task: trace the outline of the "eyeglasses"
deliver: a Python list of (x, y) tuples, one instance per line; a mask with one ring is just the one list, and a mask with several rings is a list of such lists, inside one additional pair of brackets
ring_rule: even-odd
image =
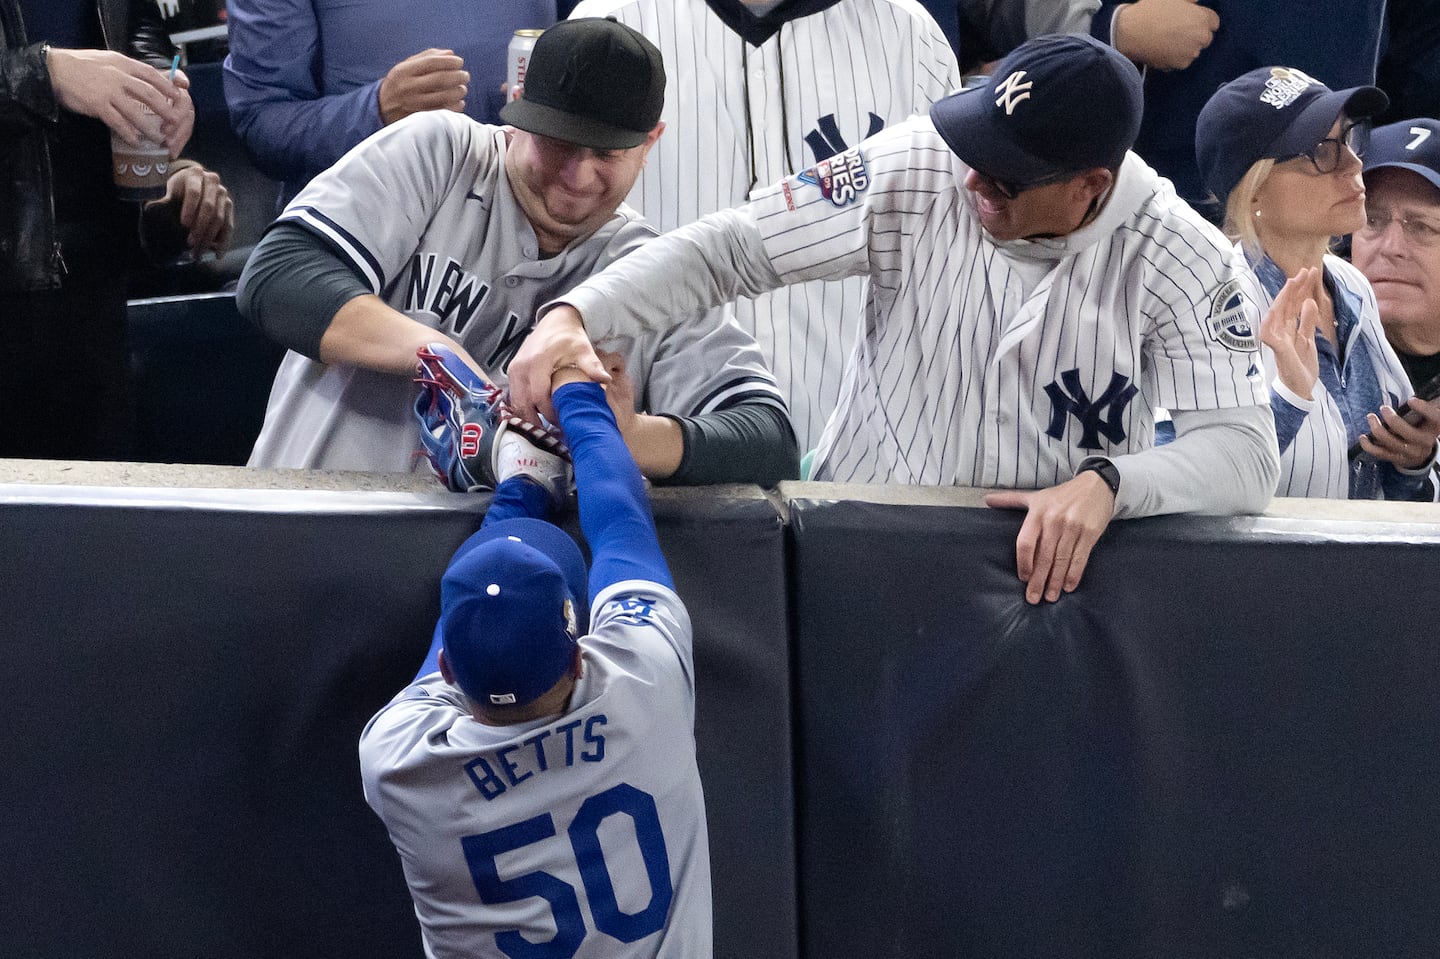
[(1342, 126), (1339, 136), (1322, 139), (1315, 147), (1308, 151), (1277, 159), (1277, 163), (1303, 157), (1309, 159), (1318, 174), (1327, 174), (1333, 172), (1341, 166), (1346, 146), (1357, 159), (1363, 157), (1369, 145), (1371, 126), (1368, 120), (1348, 122)]
[(998, 179), (977, 169), (972, 168), (977, 177), (992, 187), (1008, 200), (1013, 200), (1021, 193), (1036, 188), (1069, 179), (1079, 175), (1074, 171), (1056, 174), (1023, 183)]
[(1440, 225), (1433, 221), (1409, 215), (1401, 215), (1392, 210), (1367, 206), (1366, 225), (1359, 231), (1369, 239), (1375, 240), (1387, 232), (1392, 222), (1398, 221), (1403, 235), (1408, 240), (1420, 246), (1430, 247), (1440, 243)]

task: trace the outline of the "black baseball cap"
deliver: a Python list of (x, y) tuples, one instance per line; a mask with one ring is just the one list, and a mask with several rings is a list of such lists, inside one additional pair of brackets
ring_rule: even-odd
[(1141, 75), (1131, 62), (1108, 45), (1084, 35), (1064, 34), (1032, 38), (1002, 59), (986, 84), (950, 95), (931, 106), (930, 115), (943, 140), (966, 165), (989, 176), (1023, 185), (1097, 167), (1117, 168), (1138, 135), (1143, 109), (1143, 93)]
[(1356, 121), (1374, 116), (1388, 106), (1388, 98), (1378, 87), (1362, 86), (1336, 91), (1296, 68), (1275, 66), (1257, 68), (1221, 86), (1200, 111), (1196, 128), (1196, 156), (1204, 185), (1223, 204), (1250, 168), (1261, 159), (1281, 159), (1298, 156), (1315, 148), (1329, 133), (1337, 118), (1343, 115)]
[(472, 699), (484, 706), (525, 705), (551, 689), (572, 664), (580, 632), (588, 626), (588, 575), (579, 546), (562, 529), (537, 518), (518, 517), (491, 523), (473, 535), (455, 552), (441, 581), (441, 613), (435, 629), (457, 685)]
[(505, 104), (499, 115), (504, 122), (526, 131), (596, 149), (626, 149), (640, 145), (658, 123), (663, 105), (666, 79), (660, 51), (640, 33), (610, 18), (583, 18), (561, 22), (545, 30), (536, 41), (527, 68), (521, 98)]
[(1440, 121), (1429, 118), (1416, 118), (1378, 127), (1373, 131), (1364, 161), (1363, 172), (1368, 173), (1379, 168), (1396, 168), (1408, 170), (1423, 177), (1436, 188), (1440, 190)]

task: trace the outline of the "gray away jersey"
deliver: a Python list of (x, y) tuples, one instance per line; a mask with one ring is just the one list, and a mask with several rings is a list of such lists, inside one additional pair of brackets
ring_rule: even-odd
[[(773, 183), (919, 112), (960, 86), (955, 56), (932, 17), (915, 0), (844, 0), (820, 12), (786, 21), (776, 34), (757, 47), (749, 45), (700, 0), (583, 0), (570, 16), (613, 16), (649, 37), (660, 49), (669, 74), (662, 117), (666, 126), (628, 200), (663, 232), (746, 201), (755, 187)], [(802, 451), (814, 447), (839, 394), (843, 364), (857, 334), (864, 308), (864, 278), (807, 282), (736, 303), (737, 317), (758, 342), (785, 395)]]
[[(685, 255), (679, 242), (641, 251), (641, 262), (623, 262), (568, 294), (595, 338), (661, 322), (707, 300), (709, 286), (733, 294), (809, 279), (868, 274), (870, 281), (863, 331), (817, 455), (817, 479), (1037, 489), (1068, 480), (1086, 456), (1131, 454), (1153, 446), (1154, 407), (1196, 411), (1263, 405), (1269, 400), (1257, 348), (1255, 306), (1242, 292), (1243, 262), (1222, 235), (1175, 196), (1172, 187), (1132, 154), (1126, 158), (1111, 196), (1095, 221), (1059, 240), (997, 243), (982, 229), (963, 181), (967, 170), (924, 117), (917, 117), (758, 195), (753, 204), (682, 231), (698, 251), (692, 263), (667, 262)], [(721, 270), (692, 284), (649, 287), (643, 278), (654, 271)]]
[[(310, 183), (278, 218), (304, 227), (325, 239), (390, 306), (457, 339), (501, 387), (506, 384), (505, 369), (532, 327), (536, 306), (657, 235), (624, 204), (595, 234), (548, 259), (541, 259), (534, 233), (512, 193), (504, 170), (505, 132), (446, 110), (416, 114), (375, 134)], [(250, 464), (256, 467), (317, 468), (398, 472), (424, 466), (411, 409), (416, 388), (408, 378), (346, 365), (328, 366), (291, 351), (281, 363)], [(757, 398), (784, 407), (778, 389), (755, 343), (727, 311), (713, 311), (692, 329), (665, 336), (645, 335), (617, 341), (611, 347), (624, 354), (640, 411), (693, 416)]]
[(626, 581), (606, 589), (596, 599), (592, 633), (582, 639), (583, 671), (565, 715), (511, 726), (486, 726), (472, 719), (460, 692), (435, 673), (408, 686), (372, 719), (362, 734), (359, 750), (366, 799), (385, 824), (403, 865), (430, 959), (467, 959), (536, 954), (598, 959), (708, 959), (712, 951), (711, 891), (706, 822), (693, 733), (695, 700), (691, 627), (685, 608), (672, 591), (651, 582)]

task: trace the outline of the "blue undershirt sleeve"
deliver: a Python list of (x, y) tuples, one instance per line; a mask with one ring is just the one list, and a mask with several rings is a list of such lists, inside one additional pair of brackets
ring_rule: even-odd
[(576, 480), (580, 525), (591, 550), (590, 597), (592, 603), (599, 593), (615, 583), (633, 579), (651, 581), (673, 589), (674, 583), (660, 547), (641, 474), (625, 445), (601, 387), (593, 383), (572, 383), (555, 390), (553, 401), (572, 454)]
[(1307, 415), (1306, 411), (1295, 407), (1276, 391), (1272, 389), (1270, 397), (1270, 404), (1274, 419), (1278, 442), (1279, 453), (1283, 454), (1291, 444), (1303, 425)]

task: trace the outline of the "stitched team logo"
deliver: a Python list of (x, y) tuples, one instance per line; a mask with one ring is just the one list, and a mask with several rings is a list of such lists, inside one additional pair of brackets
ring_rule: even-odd
[(1033, 81), (1024, 80), (1027, 71), (1019, 70), (1011, 74), (1000, 84), (995, 88), (999, 95), (995, 100), (996, 107), (1003, 107), (1007, 116), (1012, 115), (1016, 106), (1021, 102), (1030, 98)]
[(463, 458), (470, 458), (479, 454), (484, 434), (482, 425), (475, 422), (467, 422), (462, 425), (459, 442), (460, 454)]
[[(817, 162), (826, 158), (845, 152), (849, 147), (840, 130), (834, 114), (829, 114), (819, 119), (816, 128), (805, 135), (805, 140)], [(871, 111), (868, 115), (869, 128), (861, 139), (867, 138), (881, 131), (885, 125), (883, 119)]]
[(823, 196), (836, 207), (842, 207), (856, 200), (869, 186), (869, 179), (864, 159), (858, 147), (817, 163), (813, 168), (798, 175), (800, 181), (818, 186)]
[(1239, 352), (1251, 352), (1258, 348), (1257, 335), (1252, 322), (1252, 313), (1240, 279), (1234, 278), (1222, 285), (1211, 298), (1208, 320), (1206, 326), (1211, 337), (1228, 349)]
[(1081, 435), (1076, 446), (1085, 450), (1098, 450), (1103, 448), (1099, 437), (1103, 435), (1112, 445), (1120, 445), (1128, 438), (1123, 423), (1125, 412), (1138, 390), (1128, 377), (1113, 371), (1111, 380), (1104, 392), (1094, 400), (1090, 399), (1080, 380), (1079, 368), (1062, 372), (1058, 382), (1053, 381), (1044, 388), (1052, 403), (1051, 418), (1046, 434), (1057, 440), (1063, 440), (1069, 417), (1073, 415), (1081, 425)]
[(1279, 110), (1289, 106), (1311, 85), (1319, 82), (1300, 70), (1283, 67), (1273, 67), (1260, 97), (1261, 102), (1269, 104)]
[(624, 599), (614, 600), (607, 604), (601, 615), (613, 617), (613, 621), (636, 626), (653, 625), (655, 620), (654, 604), (658, 601), (655, 597), (641, 596), (633, 596)]

